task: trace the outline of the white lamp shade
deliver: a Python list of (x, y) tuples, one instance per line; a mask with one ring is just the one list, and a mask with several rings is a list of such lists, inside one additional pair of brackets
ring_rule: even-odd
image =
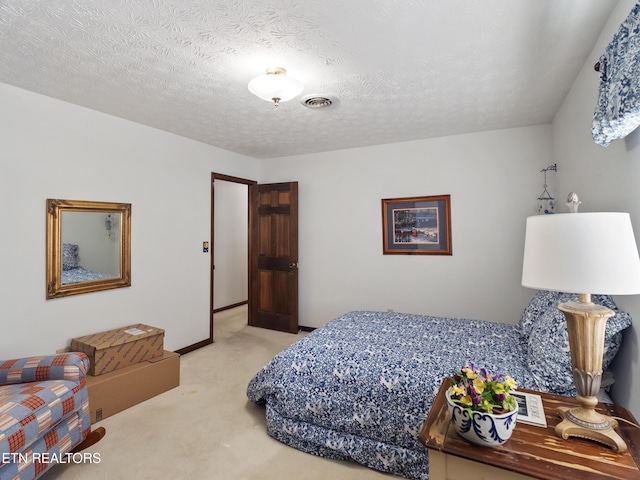
[[(249, 91), (255, 95), (267, 101), (273, 101), (274, 98), (279, 98), (281, 102), (290, 100), (301, 93), (304, 87), (301, 82), (288, 76), (284, 73), (266, 73), (251, 80), (248, 85)], [(278, 72), (285, 70), (283, 69), (277, 69)]]
[(640, 293), (640, 261), (629, 213), (568, 213), (564, 214), (540, 215), (527, 218), (522, 279), (522, 286), (538, 289), (587, 294), (611, 294), (615, 295)]

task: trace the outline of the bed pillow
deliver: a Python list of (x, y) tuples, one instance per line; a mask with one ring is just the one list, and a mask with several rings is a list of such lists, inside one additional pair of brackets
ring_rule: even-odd
[(562, 294), (559, 292), (555, 292), (543, 290), (539, 290), (523, 311), (519, 320), (519, 326), (521, 335), (524, 341), (528, 341), (532, 330), (536, 321), (547, 312), (551, 310), (557, 309), (557, 305), (561, 302), (558, 299), (560, 295), (572, 295), (570, 294)]
[(75, 244), (63, 243), (62, 254), (62, 270), (68, 270), (73, 269), (78, 267), (78, 254), (79, 246)]
[[(538, 389), (564, 395), (574, 395), (576, 391), (573, 382), (568, 336), (564, 314), (556, 308), (560, 303), (577, 300), (577, 295), (568, 293), (541, 291), (532, 300), (537, 317), (527, 317), (528, 340), (527, 365), (530, 372), (535, 378), (538, 385)], [(631, 325), (631, 319), (630, 315), (618, 309), (610, 296), (606, 295), (592, 295), (592, 302), (609, 308), (616, 313), (606, 323), (603, 363), (603, 371), (608, 368), (619, 349), (622, 338), (622, 331)]]

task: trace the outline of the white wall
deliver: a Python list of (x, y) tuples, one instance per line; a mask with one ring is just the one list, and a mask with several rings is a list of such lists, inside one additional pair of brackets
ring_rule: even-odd
[[(6, 85), (0, 83), (0, 196), (4, 207), (2, 245), (0, 252), (0, 303), (1, 309), (0, 358), (49, 353), (66, 346), (73, 337), (140, 322), (166, 329), (166, 349), (176, 350), (209, 337), (209, 254), (202, 253), (202, 241), (210, 241), (211, 171), (247, 178), (258, 178), (258, 161), (197, 142)], [(45, 202), (48, 198), (132, 203), (132, 287), (45, 301)]]
[(214, 253), (215, 268), (214, 273), (214, 309), (230, 306), (248, 300), (248, 185), (236, 183), (216, 179), (214, 183), (215, 210)]
[[(563, 200), (569, 192), (574, 191), (578, 193), (582, 201), (579, 211), (625, 211), (631, 214), (637, 240), (640, 239), (640, 131), (636, 131), (623, 140), (616, 140), (606, 148), (596, 145), (593, 141), (590, 129), (598, 94), (599, 75), (593, 68), (621, 23), (627, 16), (635, 4), (635, 0), (621, 0), (611, 16), (590, 56), (555, 119), (552, 126), (554, 151), (558, 164), (557, 185), (558, 197)], [(629, 312), (634, 320), (634, 326), (625, 332), (623, 347), (614, 364), (614, 371), (617, 381), (613, 388), (612, 396), (616, 402), (629, 409), (636, 418), (640, 418), (640, 362), (639, 358), (640, 320), (640, 296), (615, 297), (618, 306)]]
[[(549, 125), (489, 132), (267, 160), (261, 163), (261, 182), (299, 180), (299, 253), (300, 325), (318, 327), (340, 314), (355, 309), (393, 310), (415, 313), (482, 319), (515, 323), (534, 292), (520, 286), (526, 216), (535, 214), (536, 200), (542, 189), (541, 169), (553, 163), (550, 138), (551, 130)], [(453, 256), (382, 255), (382, 198), (451, 194)]]

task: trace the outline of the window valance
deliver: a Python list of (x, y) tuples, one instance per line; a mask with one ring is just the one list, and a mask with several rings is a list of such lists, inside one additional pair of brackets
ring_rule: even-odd
[(626, 20), (622, 23), (599, 61), (600, 82), (598, 102), (594, 114), (592, 129), (593, 138), (596, 143), (603, 146), (609, 145), (613, 140), (623, 138), (637, 128), (640, 124), (640, 1), (638, 1)]

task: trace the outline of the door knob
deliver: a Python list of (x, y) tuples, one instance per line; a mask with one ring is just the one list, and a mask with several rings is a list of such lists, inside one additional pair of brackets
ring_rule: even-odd
[(298, 264), (297, 262), (293, 262), (289, 264), (289, 269), (298, 268)]

